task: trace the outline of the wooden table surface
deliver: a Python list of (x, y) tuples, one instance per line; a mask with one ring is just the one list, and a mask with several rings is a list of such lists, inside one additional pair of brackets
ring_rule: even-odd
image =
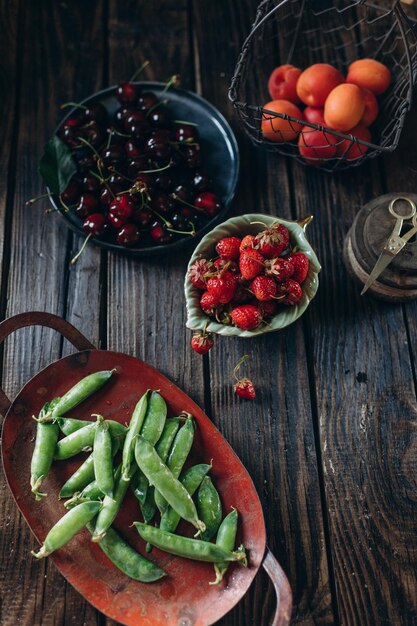
[[(348, 276), (341, 258), (342, 242), (359, 208), (382, 192), (415, 191), (417, 167), (417, 109), (409, 116), (399, 149), (393, 154), (333, 176), (254, 149), (238, 129), (226, 92), (239, 51), (255, 13), (257, 0), (134, 0), (12, 2), (2, 1), (0, 11), (0, 135), (0, 318), (24, 311), (43, 310), (59, 314), (77, 326), (96, 345), (138, 356), (162, 371), (205, 409), (249, 470), (263, 503), (270, 546), (287, 573), (294, 593), (293, 623), (306, 625), (389, 626), (417, 624), (417, 515), (416, 304), (390, 305), (359, 296), (359, 288)], [(146, 58), (153, 61), (144, 74), (147, 80), (164, 80), (174, 73), (181, 73), (184, 87), (197, 91), (219, 108), (233, 124), (241, 149), (241, 176), (233, 212), (263, 212), (293, 218), (315, 214), (308, 235), (323, 265), (319, 293), (304, 317), (285, 331), (254, 340), (218, 339), (210, 356), (202, 358), (191, 351), (182, 287), (187, 255), (144, 261), (122, 258), (89, 246), (74, 267), (68, 262), (82, 242), (57, 215), (44, 213), (47, 205), (24, 206), (27, 199), (43, 192), (36, 162), (61, 115), (59, 104), (80, 99), (99, 89), (127, 79)], [(37, 562), (28, 555), (35, 543), (1, 476), (0, 489), (1, 626), (105, 625), (115, 624), (99, 614), (74, 591), (48, 561)], [(53, 331), (37, 328), (17, 332), (4, 346), (2, 384), (11, 398), (37, 370), (73, 349)], [(245, 599), (220, 622), (225, 626), (266, 625), (274, 610), (274, 594), (265, 574), (260, 573)], [(253, 357), (251, 374), (259, 392), (254, 404), (237, 400), (232, 391), (231, 371), (244, 352)]]

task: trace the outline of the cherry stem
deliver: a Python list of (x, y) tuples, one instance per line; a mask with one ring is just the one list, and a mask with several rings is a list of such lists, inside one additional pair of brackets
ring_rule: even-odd
[(72, 102), (68, 102), (63, 104), (60, 107), (60, 109), (69, 108), (67, 107), (79, 108), (85, 110), (88, 108), (84, 105), (78, 103)]
[(163, 171), (171, 168), (174, 164), (173, 160), (172, 162), (171, 160), (167, 165), (156, 169), (142, 170), (138, 172), (141, 173), (154, 173)]
[(116, 135), (121, 137), (130, 138), (131, 138), (131, 135), (126, 134), (119, 131), (116, 128), (112, 127), (109, 130), (111, 135)]
[(89, 174), (98, 179), (101, 183), (105, 183), (107, 179), (104, 178), (100, 175), (91, 170), (89, 170)]
[(250, 360), (250, 356), (248, 355), (243, 355), (239, 360), (235, 367), (233, 371), (233, 374), (235, 378), (238, 382), (240, 381), (239, 376), (238, 378), (237, 373), (242, 364), (247, 361)]
[(129, 82), (132, 82), (150, 63), (150, 61), (149, 60), (145, 60), (139, 68), (137, 69), (129, 80)]
[(181, 79), (179, 74), (174, 74), (167, 82), (164, 89), (162, 93), (164, 93), (172, 86), (179, 87), (181, 82)]
[(76, 263), (78, 259), (81, 255), (85, 249), (92, 235), (92, 233), (91, 233), (89, 234), (88, 234), (80, 249), (76, 255), (71, 259), (70, 264), (72, 265)]
[(182, 203), (187, 206), (201, 212), (205, 212), (201, 209), (198, 207), (190, 203), (189, 203), (178, 196), (178, 195), (174, 193), (170, 196), (175, 200)]
[(62, 197), (62, 194), (60, 194), (59, 197), (59, 199), (64, 208), (66, 212), (70, 211), (70, 207), (66, 204)]
[(115, 169), (115, 167), (113, 166), (109, 166), (108, 169), (112, 172), (130, 182), (132, 183), (136, 182), (132, 179), (128, 177), (124, 174)]
[(179, 232), (173, 230), (172, 229), (172, 223), (167, 220), (158, 212), (150, 206), (146, 204), (145, 206), (152, 212), (164, 223), (168, 230), (172, 230), (172, 233), (173, 232)]
[(164, 105), (168, 104), (169, 100), (167, 99), (163, 99), (165, 100), (161, 100), (151, 107), (147, 112), (145, 116), (146, 117), (147, 117), (156, 109), (162, 105)]
[(172, 228), (168, 227), (167, 228), (169, 231), (174, 233), (187, 235), (194, 236), (196, 235), (195, 227), (193, 223), (193, 222), (190, 221), (191, 227), (192, 225), (192, 230), (190, 231), (186, 231), (176, 230)]
[(50, 198), (50, 192), (46, 193), (34, 198), (32, 198), (25, 202), (25, 205), (32, 205), (38, 201), (39, 200), (45, 198)]
[(102, 178), (104, 184), (113, 198), (115, 197), (115, 196), (108, 184), (107, 185), (106, 179), (103, 174), (103, 171), (101, 165), (102, 163), (101, 158), (99, 154), (92, 144), (84, 138), (80, 137), (80, 141), (91, 149), (95, 155), (97, 159), (97, 166), (99, 173)]

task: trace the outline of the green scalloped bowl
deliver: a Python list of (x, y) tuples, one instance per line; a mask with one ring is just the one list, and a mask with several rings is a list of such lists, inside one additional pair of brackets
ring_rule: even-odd
[[(300, 221), (288, 221), (270, 215), (254, 214), (248, 214), (234, 217), (224, 222), (205, 235), (193, 253), (188, 266), (184, 285), (187, 311), (186, 327), (192, 330), (201, 330), (205, 328), (210, 332), (226, 336), (251, 337), (282, 329), (296, 321), (305, 311), (316, 294), (319, 284), (318, 275), (321, 269), (317, 256), (308, 241), (305, 234), (305, 228), (312, 219), (312, 215)], [(199, 258), (213, 258), (216, 254), (215, 247), (220, 238), (235, 236), (242, 237), (247, 234), (255, 235), (263, 229), (262, 225), (253, 223), (259, 221), (268, 226), (278, 222), (286, 226), (290, 232), (292, 246), (297, 245), (300, 251), (304, 252), (308, 257), (310, 262), (308, 275), (302, 286), (303, 296), (299, 303), (291, 307), (284, 307), (272, 319), (268, 324), (251, 331), (242, 330), (236, 327), (218, 323), (203, 313), (200, 307), (199, 302), (201, 291), (194, 287), (188, 278), (190, 265)]]

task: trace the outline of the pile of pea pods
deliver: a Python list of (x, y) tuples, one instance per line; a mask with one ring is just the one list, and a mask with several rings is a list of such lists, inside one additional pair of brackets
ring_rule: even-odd
[[(40, 489), (54, 461), (64, 461), (82, 452), (90, 452), (87, 458), (61, 488), (59, 498), (66, 498), (65, 507), (69, 510), (49, 531), (40, 550), (32, 554), (37, 558), (45, 557), (64, 545), (85, 527), (114, 565), (131, 578), (144, 582), (152, 582), (165, 576), (166, 572), (132, 548), (112, 526), (129, 487), (136, 497), (143, 520), (133, 523), (145, 543), (149, 553), (153, 546), (177, 556), (213, 563), (216, 575), (212, 585), (221, 582), (230, 562), (234, 561), (246, 566), (247, 560), (244, 546), (235, 549), (239, 513), (234, 508), (223, 519), (221, 499), (209, 475), (211, 465), (201, 463), (183, 470), (193, 443), (196, 425), (191, 413), (183, 413), (177, 417), (167, 418), (167, 404), (158, 391), (147, 391), (136, 404), (128, 426), (92, 413), (93, 422), (64, 416), (102, 387), (114, 374), (115, 370), (98, 371), (82, 379), (62, 396), (45, 404), (35, 419), (37, 423), (35, 445), (31, 465), (31, 489), (37, 501), (46, 496)], [(182, 518), (196, 528), (194, 539), (174, 534)], [(59, 439), (60, 431), (65, 436)], [(120, 463), (114, 462), (121, 456)]]

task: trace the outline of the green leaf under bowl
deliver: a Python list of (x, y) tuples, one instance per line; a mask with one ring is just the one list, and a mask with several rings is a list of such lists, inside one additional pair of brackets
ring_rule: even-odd
[(50, 193), (56, 195), (60, 195), (66, 188), (69, 182), (77, 170), (75, 163), (71, 155), (71, 151), (55, 134), (48, 142), (45, 146), (44, 153), (39, 163), (39, 171)]
[[(252, 337), (284, 328), (298, 319), (305, 311), (316, 294), (319, 283), (318, 277), (321, 267), (317, 257), (306, 237), (303, 225), (295, 221), (284, 220), (270, 215), (254, 214), (247, 214), (242, 216), (234, 217), (217, 226), (201, 240), (190, 260), (184, 284), (187, 312), (186, 326), (192, 330), (201, 330), (206, 327), (209, 332), (227, 336)], [(200, 307), (199, 302), (202, 292), (193, 286), (189, 279), (189, 269), (193, 262), (200, 258), (214, 258), (217, 254), (214, 248), (219, 240), (224, 237), (237, 236), (242, 237), (247, 234), (255, 235), (265, 228), (262, 224), (256, 224), (253, 222), (261, 222), (267, 226), (277, 222), (286, 226), (290, 232), (292, 247), (297, 246), (299, 250), (306, 254), (310, 260), (309, 270), (306, 280), (302, 283), (303, 296), (299, 303), (293, 306), (282, 306), (279, 311), (269, 322), (251, 331), (246, 331), (233, 326), (221, 324), (204, 314)]]

